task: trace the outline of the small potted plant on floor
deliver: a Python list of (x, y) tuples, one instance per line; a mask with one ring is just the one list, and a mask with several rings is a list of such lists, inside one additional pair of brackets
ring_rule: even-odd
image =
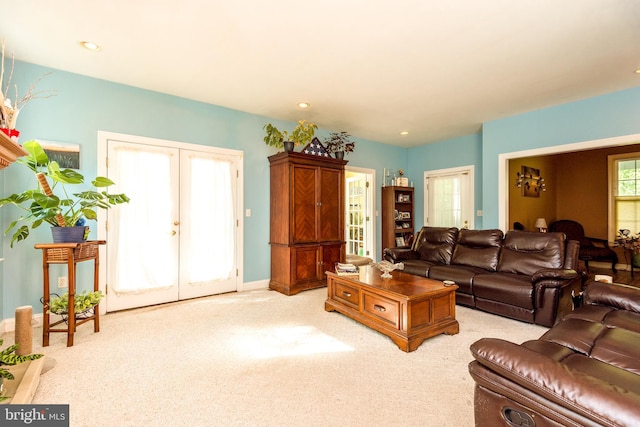
[[(10, 396), (3, 396), (3, 379), (14, 380), (14, 375), (10, 372), (2, 366), (11, 366), (28, 361), (35, 360), (43, 357), (43, 354), (20, 355), (16, 355), (15, 352), (18, 348), (17, 344), (14, 344), (0, 351), (0, 402), (1, 402), (10, 398)], [(0, 339), (0, 347), (3, 343), (3, 339)]]
[(36, 140), (25, 142), (23, 147), (29, 154), (18, 159), (17, 163), (24, 165), (34, 173), (35, 180), (34, 187), (0, 200), (0, 207), (12, 204), (27, 212), (11, 222), (4, 234), (17, 227), (11, 239), (11, 248), (15, 242), (24, 240), (29, 236), (30, 230), (29, 225), (25, 224), (18, 226), (21, 222), (30, 223), (33, 230), (45, 222), (51, 225), (55, 243), (64, 242), (80, 242), (86, 240), (89, 230), (84, 221), (97, 219), (97, 208), (108, 209), (115, 205), (129, 202), (129, 198), (124, 194), (111, 194), (97, 189), (114, 185), (113, 181), (105, 177), (96, 177), (92, 182), (93, 188), (86, 188), (83, 175), (73, 169), (61, 169), (57, 161), (50, 161), (42, 146)]
[(279, 148), (283, 148), (287, 151), (293, 151), (294, 146), (302, 145), (306, 145), (313, 139), (317, 125), (309, 123), (304, 120), (300, 120), (297, 125), (291, 133), (287, 131), (281, 131), (270, 123), (264, 126), (266, 133), (264, 141), (267, 145)]
[(325, 139), (324, 144), (328, 153), (330, 154), (334, 154), (337, 159), (343, 159), (345, 154), (353, 152), (355, 147), (355, 142), (350, 139), (351, 135), (346, 132), (342, 131), (343, 132), (332, 132), (329, 137)]

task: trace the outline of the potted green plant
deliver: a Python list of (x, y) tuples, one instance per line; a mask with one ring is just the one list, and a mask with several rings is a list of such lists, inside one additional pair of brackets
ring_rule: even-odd
[[(90, 292), (84, 291), (83, 292), (74, 296), (74, 313), (77, 315), (81, 315), (99, 304), (104, 295), (103, 295), (101, 291), (94, 291)], [(64, 315), (68, 314), (69, 310), (69, 297), (68, 292), (60, 296), (56, 295), (50, 299), (49, 303), (48, 312), (53, 314)]]
[[(35, 360), (43, 357), (43, 354), (20, 355), (16, 355), (15, 352), (18, 348), (17, 344), (9, 346), (0, 352), (0, 402), (10, 398), (9, 396), (2, 396), (2, 384), (4, 379), (13, 380), (15, 376), (10, 372), (2, 366), (11, 366), (28, 361)], [(0, 347), (3, 343), (3, 339), (0, 339)]]
[[(64, 242), (77, 242), (86, 240), (88, 229), (84, 220), (97, 220), (97, 208), (108, 209), (115, 205), (126, 203), (130, 200), (125, 194), (110, 194), (105, 191), (98, 192), (98, 188), (107, 188), (115, 183), (106, 177), (96, 177), (92, 182), (94, 188), (86, 189), (84, 182), (84, 176), (77, 171), (70, 169), (61, 169), (57, 161), (50, 161), (42, 146), (36, 140), (25, 142), (22, 147), (30, 154), (17, 159), (17, 163), (24, 165), (33, 172), (36, 179), (34, 188), (28, 189), (19, 194), (14, 194), (0, 200), (0, 207), (11, 203), (26, 212), (11, 223), (4, 232), (6, 234), (15, 227), (18, 226), (11, 239), (11, 248), (16, 241), (26, 240), (30, 231), (28, 224), (18, 225), (22, 222), (30, 223), (33, 230), (45, 222), (51, 225), (55, 243), (61, 242), (56, 235), (76, 233)], [(52, 181), (51, 187), (48, 180)]]
[(354, 151), (355, 146), (355, 142), (350, 139), (351, 135), (344, 131), (340, 132), (332, 132), (329, 137), (324, 140), (324, 144), (328, 153), (330, 154), (334, 154), (336, 158), (340, 159), (344, 158), (345, 153), (350, 153)]
[(302, 145), (306, 145), (313, 139), (317, 125), (309, 123), (304, 120), (300, 120), (297, 125), (291, 133), (287, 131), (281, 131), (270, 123), (264, 126), (266, 133), (264, 141), (267, 145), (285, 149), (285, 151), (293, 151), (294, 146)]

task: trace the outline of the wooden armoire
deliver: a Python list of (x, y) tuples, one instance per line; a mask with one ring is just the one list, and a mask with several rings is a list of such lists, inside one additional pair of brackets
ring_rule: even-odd
[(345, 204), (344, 200), (345, 178), (344, 172), (346, 161), (295, 152), (282, 152), (269, 157), (270, 167), (270, 221), (271, 277), (269, 287), (287, 295), (293, 295), (304, 290), (326, 286), (326, 270), (334, 270), (336, 262), (345, 262), (344, 217)]

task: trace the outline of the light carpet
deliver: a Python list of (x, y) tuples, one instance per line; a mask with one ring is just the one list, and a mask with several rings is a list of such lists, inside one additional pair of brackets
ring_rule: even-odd
[[(41, 328), (34, 331), (34, 352), (43, 352), (55, 366), (43, 374), (33, 404), (70, 403), (71, 426), (389, 426), (473, 426), (473, 382), (466, 367), (472, 359), (469, 345), (481, 337), (499, 337), (518, 343), (539, 337), (546, 329), (459, 306), (455, 309), (461, 332), (454, 336), (440, 335), (427, 340), (414, 352), (404, 353), (387, 337), (336, 312), (325, 312), (326, 289), (317, 289), (289, 297), (267, 290), (234, 293), (109, 314), (101, 317), (101, 332), (95, 334), (91, 323), (78, 327), (74, 347), (66, 348), (66, 334), (52, 334), (49, 348), (41, 348)], [(5, 343), (12, 341), (12, 334), (5, 334)]]

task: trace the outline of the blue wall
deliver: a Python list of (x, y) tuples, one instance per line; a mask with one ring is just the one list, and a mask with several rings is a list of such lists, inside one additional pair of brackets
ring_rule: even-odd
[(483, 172), (482, 176), (484, 220), (484, 228), (495, 228), (499, 227), (498, 200), (498, 158), (500, 154), (538, 148), (556, 146), (640, 133), (640, 86), (632, 89), (604, 95), (485, 123), (483, 127), (482, 142), (482, 158)]
[[(97, 169), (97, 134), (99, 130), (240, 150), (244, 151), (244, 208), (252, 210), (252, 216), (244, 219), (244, 281), (249, 282), (268, 279), (270, 274), (269, 221), (269, 165), (267, 157), (277, 152), (262, 141), (264, 135), (263, 126), (269, 122), (281, 128), (292, 129), (295, 124), (274, 120), (269, 118), (65, 72), (54, 70), (38, 84), (37, 90), (54, 89), (58, 91), (56, 96), (44, 99), (36, 99), (29, 103), (20, 114), (17, 124), (21, 142), (36, 139), (79, 144), (81, 148), (81, 172), (88, 177), (95, 176)], [(41, 312), (40, 300), (42, 289), (41, 252), (33, 248), (34, 243), (51, 241), (50, 231), (43, 225), (26, 240), (9, 248), (10, 236), (0, 237), (2, 254), (5, 260), (0, 266), (0, 320), (13, 317), (15, 308), (22, 305), (32, 305), (36, 313)], [(377, 169), (377, 187), (381, 187), (383, 167), (407, 168), (407, 149), (355, 138), (356, 150), (347, 157), (349, 165)], [(23, 191), (25, 184), (33, 179), (20, 165), (11, 165), (0, 173), (0, 197)], [(21, 94), (39, 77), (52, 70), (17, 61), (13, 80)], [(12, 206), (0, 208), (1, 225), (3, 231), (20, 211)], [(91, 263), (80, 263), (77, 272), (90, 283)], [(322, 129), (317, 133), (321, 139), (333, 130)], [(380, 230), (378, 225), (377, 235), (380, 242)]]
[[(279, 127), (292, 128), (294, 124), (247, 113), (60, 71), (54, 71), (38, 84), (38, 90), (55, 89), (59, 91), (55, 97), (34, 100), (21, 112), (18, 122), (22, 143), (32, 138), (80, 144), (82, 172), (87, 176), (96, 175), (97, 134), (99, 130), (240, 150), (244, 151), (244, 205), (253, 215), (244, 219), (244, 281), (249, 282), (268, 279), (270, 274), (269, 223), (269, 181), (267, 157), (276, 152), (262, 142), (264, 124), (270, 122)], [(395, 170), (403, 167), (415, 188), (415, 225), (420, 227), (423, 219), (424, 171), (468, 165), (475, 165), (475, 210), (484, 210), (484, 216), (476, 218), (476, 228), (498, 227), (498, 154), (631, 134), (640, 133), (640, 87), (485, 123), (481, 133), (408, 149), (356, 138), (356, 151), (347, 157), (350, 166), (376, 169), (377, 209), (380, 210), (380, 190), (384, 168)], [(9, 250), (9, 238), (0, 237), (0, 256), (6, 259), (0, 266), (0, 319), (12, 318), (16, 307), (29, 304), (38, 314), (42, 289), (41, 254), (33, 248), (33, 243), (50, 241), (50, 231), (43, 227), (28, 239)], [(29, 176), (15, 164), (0, 172), (0, 197), (22, 191)], [(29, 64), (17, 62), (13, 80), (21, 94), (40, 76), (52, 70)], [(3, 207), (0, 211), (0, 223), (3, 231), (18, 211), (12, 207)], [(78, 265), (80, 277), (90, 277), (91, 262)], [(320, 129), (318, 133), (321, 138), (330, 132), (344, 129)], [(380, 224), (378, 220), (377, 239), (380, 243)]]
[[(414, 183), (414, 215), (415, 229), (423, 227), (424, 211), (424, 189), (425, 185), (424, 176), (425, 171), (435, 170), (473, 165), (475, 178), (474, 189), (475, 211), (482, 209), (482, 141), (481, 134), (478, 133), (410, 149), (408, 163), (409, 177)], [(476, 216), (474, 229), (483, 229), (482, 218)]]

